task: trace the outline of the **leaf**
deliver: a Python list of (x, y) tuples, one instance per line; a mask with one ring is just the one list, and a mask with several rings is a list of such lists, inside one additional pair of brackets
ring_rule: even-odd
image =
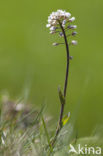
[(65, 104), (65, 99), (63, 94), (60, 88), (61, 87), (58, 87), (59, 97), (61, 104)]
[(47, 129), (46, 124), (43, 117), (42, 116), (42, 121), (45, 132), (48, 143), (48, 144), (50, 148), (51, 153), (53, 152), (52, 145), (51, 147), (51, 142), (49, 136), (48, 130)]
[(62, 124), (63, 126), (66, 125), (67, 121), (68, 122), (70, 118), (70, 111), (62, 120)]

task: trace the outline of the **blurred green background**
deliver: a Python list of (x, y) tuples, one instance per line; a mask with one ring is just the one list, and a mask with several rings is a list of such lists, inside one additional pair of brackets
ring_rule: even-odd
[(70, 47), (70, 52), (73, 57), (70, 66), (70, 71), (68, 88), (65, 112), (71, 111), (71, 116), (74, 115), (75, 117), (79, 136), (85, 136), (91, 134), (92, 130), (99, 124), (103, 124), (103, 55), (103, 0), (85, 0), (87, 1), (79, 0), (54, 0), (50, 1), (46, 0), (42, 1), (43, 0), (34, 1), (36, 0), (1, 0), (0, 3), (0, 95), (3, 91), (7, 90), (12, 98), (26, 97), (27, 103), (32, 103), (34, 107), (37, 106), (41, 106), (42, 103), (46, 103), (47, 107), (46, 108), (47, 112), (51, 114), (54, 119), (58, 119), (60, 107), (57, 88), (59, 84), (63, 90), (65, 74), (66, 62), (66, 54), (64, 46), (52, 47), (52, 43), (56, 41), (58, 37), (51, 36), (48, 31), (46, 27), (47, 22), (47, 18), (52, 11), (56, 11), (58, 9), (62, 9), (71, 12), (73, 16), (77, 17), (74, 23), (78, 25), (78, 35), (76, 38), (78, 41), (78, 46), (74, 47)]

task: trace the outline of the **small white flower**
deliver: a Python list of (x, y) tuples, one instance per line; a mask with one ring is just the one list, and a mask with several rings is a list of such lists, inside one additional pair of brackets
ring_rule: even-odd
[(51, 19), (48, 18), (48, 23), (51, 23)]
[(52, 26), (50, 29), (50, 31), (55, 31), (57, 27)]
[[(47, 27), (57, 26), (59, 23), (60, 21), (62, 24), (64, 28), (65, 25), (67, 20), (68, 21), (69, 21), (71, 14), (70, 13), (65, 11), (66, 10), (62, 11), (64, 10), (57, 10), (56, 12), (52, 12), (48, 18), (48, 22)], [(72, 20), (73, 20), (73, 19), (72, 18)]]
[(47, 24), (46, 27), (48, 28), (52, 25), (49, 24)]
[(71, 42), (72, 45), (77, 45), (77, 41), (73, 40)]
[(65, 14), (68, 19), (71, 15), (69, 12), (66, 12)]
[(75, 21), (75, 17), (73, 17), (69, 19), (69, 22), (71, 22)]
[(73, 25), (73, 27), (71, 28), (76, 29), (77, 27), (77, 25)]

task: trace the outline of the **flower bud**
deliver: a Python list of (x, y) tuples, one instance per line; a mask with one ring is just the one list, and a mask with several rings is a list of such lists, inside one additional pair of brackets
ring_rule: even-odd
[(69, 56), (69, 59), (72, 60), (73, 58), (73, 56)]
[(63, 20), (62, 24), (63, 28), (64, 26), (65, 28), (66, 20)]
[(63, 33), (61, 32), (59, 33), (60, 37), (63, 37)]
[(72, 32), (72, 36), (75, 36), (77, 33), (78, 32)]
[(51, 45), (55, 46), (59, 45), (59, 43), (54, 43)]
[(77, 27), (77, 25), (70, 25), (69, 24), (68, 29), (76, 29)]
[(71, 42), (72, 45), (77, 45), (77, 41), (73, 40)]

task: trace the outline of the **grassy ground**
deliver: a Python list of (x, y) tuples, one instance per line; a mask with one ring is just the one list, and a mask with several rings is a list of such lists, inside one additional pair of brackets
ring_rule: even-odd
[[(23, 101), (14, 101), (10, 100), (7, 96), (3, 96), (2, 98), (1, 96), (1, 107), (0, 130), (0, 135), (1, 139), (0, 144), (0, 156), (68, 156), (83, 155), (81, 154), (69, 153), (70, 145), (70, 144), (74, 146), (76, 150), (77, 148), (78, 150), (78, 144), (80, 144), (84, 148), (86, 144), (89, 147), (94, 147), (96, 150), (96, 147), (101, 147), (103, 150), (103, 127), (98, 126), (97, 128), (93, 130), (93, 132), (90, 136), (82, 138), (78, 138), (77, 130), (74, 123), (74, 119), (72, 118), (65, 124), (64, 125), (58, 136), (54, 146), (48, 146), (53, 138), (55, 133), (56, 123), (56, 122), (52, 121), (52, 117), (45, 115), (45, 111), (46, 111), (44, 106), (42, 106), (41, 110), (35, 109), (29, 106), (24, 104)], [(91, 154), (86, 154), (91, 156), (93, 155), (97, 156), (96, 154), (92, 154), (92, 151)], [(100, 156), (102, 155), (101, 153)]]

